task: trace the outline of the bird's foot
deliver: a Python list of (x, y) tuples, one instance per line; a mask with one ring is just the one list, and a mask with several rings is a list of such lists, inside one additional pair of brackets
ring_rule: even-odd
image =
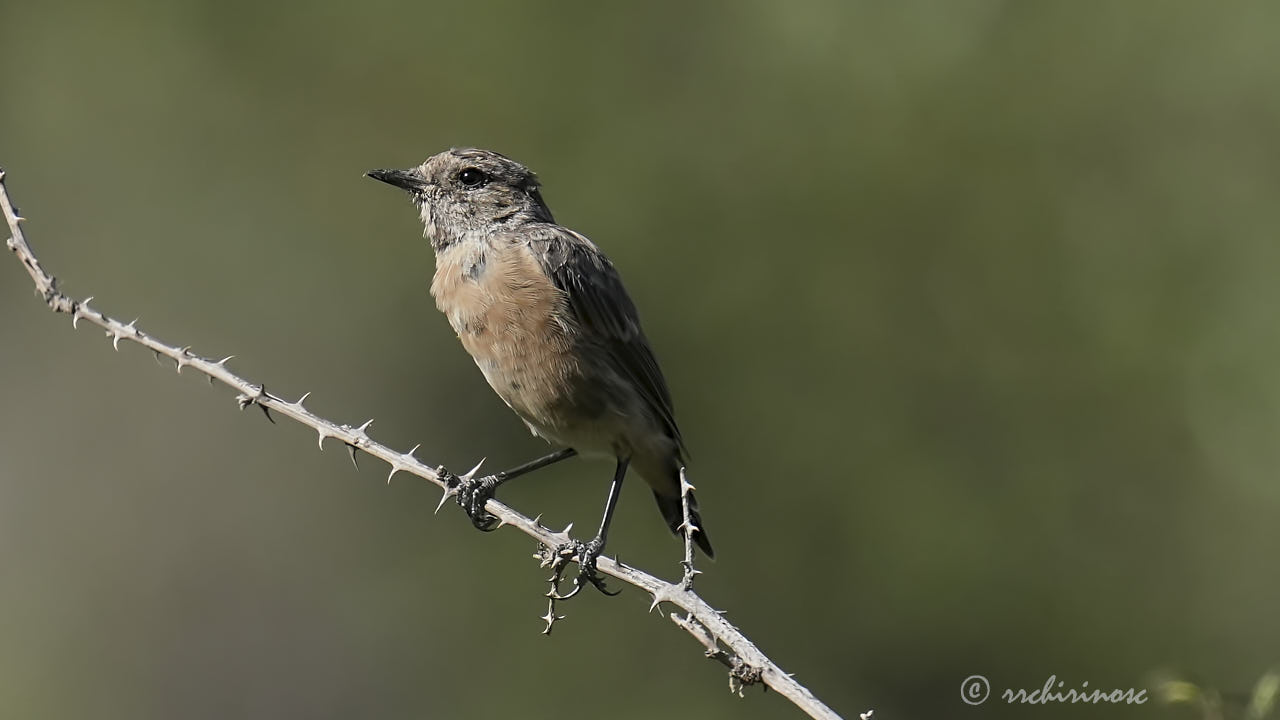
[[(572, 540), (550, 549), (549, 564), (553, 570), (553, 576), (549, 579), (552, 587), (547, 596), (554, 600), (567, 600), (577, 595), (586, 584), (590, 584), (602, 593), (609, 596), (617, 595), (621, 591), (611, 591), (606, 587), (604, 579), (600, 577), (597, 571), (597, 560), (604, 547), (604, 541), (598, 536), (587, 543), (577, 540)], [(559, 589), (564, 572), (570, 561), (575, 559), (580, 569), (573, 580), (573, 587), (569, 592), (562, 594)]]
[(454, 495), (456, 502), (463, 510), (477, 529), (487, 532), (493, 530), (499, 519), (485, 510), (485, 503), (493, 497), (496, 490), (504, 478), (496, 474), (475, 479), (473, 471), (462, 476), (449, 475), (447, 482)]

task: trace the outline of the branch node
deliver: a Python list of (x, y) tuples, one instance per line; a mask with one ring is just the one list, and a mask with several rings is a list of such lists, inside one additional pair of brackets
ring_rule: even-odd
[(73, 303), (71, 312), (73, 324), (73, 329), (78, 329), (78, 322), (82, 315), (89, 310), (88, 305), (90, 301), (94, 299), (93, 296), (89, 296), (79, 303)]
[(555, 622), (565, 619), (565, 615), (557, 615), (555, 612), (555, 600), (549, 597), (547, 613), (540, 618), (547, 624), (541, 633), (548, 636), (551, 634)]
[(243, 393), (237, 395), (237, 402), (240, 410), (243, 410), (252, 405), (255, 405), (261, 409), (264, 415), (272, 424), (276, 424), (266, 405), (261, 402), (264, 398), (269, 400), (274, 398), (266, 393), (265, 385), (257, 385), (252, 395)]

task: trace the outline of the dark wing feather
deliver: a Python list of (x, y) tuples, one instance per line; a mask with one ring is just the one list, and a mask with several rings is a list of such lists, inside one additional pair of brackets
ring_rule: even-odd
[(581, 327), (604, 348), (616, 371), (631, 380), (656, 417), (664, 424), (667, 432), (684, 451), (684, 444), (674, 418), (671, 396), (659, 366), (640, 325), (637, 311), (612, 263), (595, 245), (582, 235), (555, 225), (546, 225), (531, 236), (533, 248), (555, 285), (567, 296), (569, 306)]

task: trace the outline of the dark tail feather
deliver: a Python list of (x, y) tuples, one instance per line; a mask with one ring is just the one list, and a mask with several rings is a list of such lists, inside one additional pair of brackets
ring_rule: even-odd
[[(683, 513), (683, 505), (679, 497), (671, 497), (662, 495), (655, 492), (654, 496), (664, 519), (672, 532), (677, 535), (683, 537), (681, 526), (684, 522)], [(714, 551), (705, 532), (705, 527), (699, 512), (697, 503), (692, 493), (689, 494), (691, 521), (697, 529), (693, 535), (693, 540), (709, 559), (715, 557)]]

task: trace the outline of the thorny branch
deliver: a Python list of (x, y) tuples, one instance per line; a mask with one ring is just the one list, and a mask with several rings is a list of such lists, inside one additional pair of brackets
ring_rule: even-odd
[[(4, 182), (5, 172), (0, 168), (0, 204), (11, 234), (6, 246), (17, 255), (35, 284), (35, 289), (53, 311), (70, 315), (75, 328), (82, 319), (103, 328), (117, 351), (121, 340), (131, 341), (175, 362), (178, 373), (187, 366), (235, 390), (241, 410), (255, 405), (273, 422), (271, 410), (316, 430), (321, 450), (327, 437), (345, 443), (354, 462), (357, 449), (385, 462), (389, 466), (388, 483), (397, 472), (412, 474), (439, 485), (445, 493), (442, 502), (453, 494), (458, 479), (442, 466), (433, 467), (413, 456), (418, 447), (401, 453), (372, 439), (367, 432), (373, 420), (355, 426), (336, 424), (309, 411), (303, 404), (310, 392), (292, 402), (268, 392), (264, 384), (250, 382), (227, 369), (230, 356), (215, 361), (192, 353), (190, 346), (180, 347), (166, 343), (138, 329), (136, 320), (124, 324), (88, 306), (92, 298), (76, 301), (58, 290), (56, 279), (45, 271), (25, 240), (21, 218), (11, 203)], [(650, 613), (666, 602), (684, 613), (671, 612), (667, 617), (705, 647), (707, 656), (728, 667), (730, 690), (741, 695), (743, 687), (760, 683), (780, 693), (813, 718), (838, 719), (838, 715), (776, 665), (741, 632), (691, 589), (695, 574), (692, 559), (692, 527), (687, 499), (692, 487), (681, 472), (682, 494), (685, 498), (683, 579), (674, 584), (605, 556), (598, 559), (598, 571), (646, 591), (652, 598)], [(541, 543), (542, 549), (536, 557), (554, 570), (544, 633), (562, 616), (555, 615), (556, 583), (572, 556), (559, 551), (570, 543), (569, 527), (557, 532), (521, 514), (496, 499), (488, 499), (485, 509), (499, 519), (499, 526), (513, 526)]]

